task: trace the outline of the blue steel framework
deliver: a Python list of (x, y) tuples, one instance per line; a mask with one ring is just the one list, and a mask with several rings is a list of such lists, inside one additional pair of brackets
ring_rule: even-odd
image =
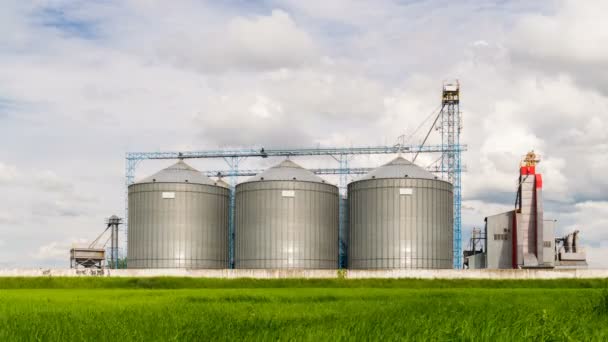
[[(442, 148), (448, 150), (453, 146), (460, 146), (460, 136), (462, 129), (462, 119), (459, 107), (460, 88), (459, 81), (451, 83), (444, 82), (442, 94), (442, 107), (439, 115), (440, 123), (436, 126), (441, 133)], [(446, 179), (452, 183), (454, 188), (454, 243), (453, 247), (454, 257), (454, 269), (461, 269), (463, 256), (462, 252), (461, 229), (461, 209), (462, 191), (461, 176), (462, 170), (461, 157), (461, 153), (453, 151), (443, 151), (441, 158), (441, 169)]]
[[(400, 145), (393, 146), (360, 147), (340, 148), (310, 148), (288, 149), (255, 149), (221, 150), (174, 152), (130, 152), (126, 154), (126, 197), (124, 235), (125, 247), (128, 242), (128, 186), (134, 182), (136, 169), (139, 163), (144, 160), (161, 159), (222, 158), (228, 163), (229, 170), (218, 170), (202, 171), (208, 176), (214, 176), (229, 177), (231, 190), (230, 195), (230, 215), (229, 220), (230, 250), (230, 263), (232, 268), (234, 263), (234, 224), (235, 188), (238, 177), (256, 175), (264, 170), (239, 170), (239, 163), (244, 159), (250, 157), (259, 157), (263, 158), (272, 157), (317, 156), (329, 156), (335, 159), (339, 164), (339, 168), (332, 168), (312, 169), (313, 173), (328, 175), (339, 175), (339, 187), (341, 196), (339, 209), (340, 225), (340, 267), (346, 267), (346, 246), (345, 242), (346, 222), (346, 194), (348, 174), (364, 174), (373, 168), (350, 168), (349, 163), (352, 158), (358, 155), (391, 154), (406, 153), (442, 153), (442, 157), (448, 153), (460, 155), (466, 149), (466, 145), (444, 146)], [(450, 171), (443, 167), (433, 167), (428, 170), (438, 173), (445, 174)], [(460, 211), (454, 215), (460, 217)], [(455, 196), (455, 201), (461, 199)], [(126, 258), (126, 249), (124, 254)]]

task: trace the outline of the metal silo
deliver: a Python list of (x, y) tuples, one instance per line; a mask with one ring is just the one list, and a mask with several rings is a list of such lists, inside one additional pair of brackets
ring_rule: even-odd
[(393, 269), (397, 268), (448, 269), (453, 268), (453, 194), (452, 185), (448, 182), (439, 179), (429, 172), (400, 157), (398, 157), (348, 185), (349, 222), (347, 255), (349, 269)]
[(324, 180), (289, 160), (285, 160), (278, 165), (236, 186), (235, 247), (235, 268), (250, 269), (283, 269), (287, 268), (310, 269), (335, 269), (338, 265), (338, 227), (339, 223), (338, 200), (338, 189), (335, 185), (326, 184)]
[(128, 268), (228, 268), (228, 228), (229, 206), (229, 189), (204, 175), (180, 160), (175, 164), (155, 174), (129, 186)]

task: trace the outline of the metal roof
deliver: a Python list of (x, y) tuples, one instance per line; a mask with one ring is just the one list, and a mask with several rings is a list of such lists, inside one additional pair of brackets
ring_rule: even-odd
[(406, 178), (429, 179), (438, 179), (435, 175), (424, 169), (399, 156), (390, 162), (371, 171), (357, 180), (381, 179), (394, 178)]
[(178, 162), (158, 172), (135, 183), (135, 184), (148, 183), (189, 183), (196, 184), (215, 185), (216, 182), (190, 166), (180, 159)]
[(326, 181), (312, 172), (302, 167), (289, 159), (286, 159), (277, 165), (270, 168), (259, 174), (248, 179), (246, 182), (265, 181), (301, 181), (321, 183), (326, 183)]
[(215, 181), (216, 185), (227, 188), (231, 188), (230, 187), (229, 183), (228, 183), (221, 178), (218, 178), (216, 182)]

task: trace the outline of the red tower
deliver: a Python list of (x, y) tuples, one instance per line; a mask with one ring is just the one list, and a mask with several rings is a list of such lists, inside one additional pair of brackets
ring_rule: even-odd
[(513, 251), (512, 256), (513, 268), (526, 267), (540, 267), (543, 263), (543, 212), (542, 189), (542, 178), (541, 174), (536, 173), (536, 166), (540, 161), (540, 157), (531, 151), (521, 161), (518, 192), (514, 221), (514, 226), (512, 232)]

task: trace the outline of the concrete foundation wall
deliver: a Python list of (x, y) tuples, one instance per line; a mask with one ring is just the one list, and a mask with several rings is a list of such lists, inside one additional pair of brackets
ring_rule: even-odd
[[(0, 269), (0, 277), (39, 277), (43, 276), (58, 277), (98, 276), (107, 277), (159, 277), (163, 276), (176, 277), (219, 278), (254, 278), (263, 279), (296, 278), (340, 278), (340, 272), (335, 270), (254, 270), (245, 269), (221, 270), (154, 269), (100, 270), (79, 269)], [(608, 278), (608, 269), (597, 270), (589, 269), (567, 269), (559, 270), (525, 269), (492, 270), (488, 269), (474, 270), (403, 270), (343, 270), (341, 275), (348, 279), (381, 278), (408, 278), (431, 279), (552, 279), (575, 278), (583, 279), (596, 278)]]

